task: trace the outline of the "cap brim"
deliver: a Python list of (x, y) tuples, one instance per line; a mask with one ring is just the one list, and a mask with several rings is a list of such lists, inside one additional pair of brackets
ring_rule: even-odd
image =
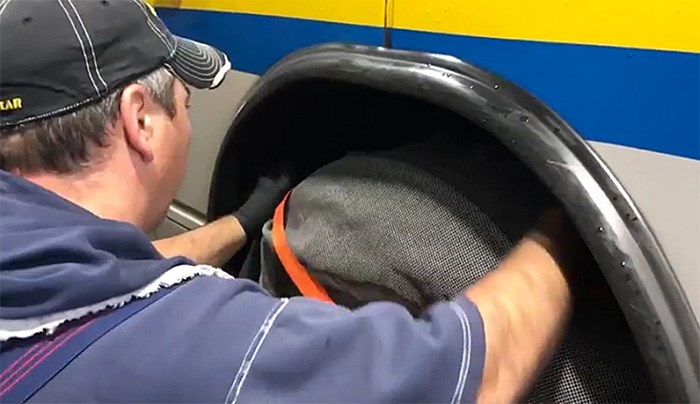
[(231, 68), (231, 64), (227, 56), (222, 52), (211, 46), (188, 39), (175, 36), (176, 48), (174, 56), (170, 63), (171, 67), (180, 78), (188, 84), (199, 89), (212, 89), (218, 87), (223, 81), (226, 74)]

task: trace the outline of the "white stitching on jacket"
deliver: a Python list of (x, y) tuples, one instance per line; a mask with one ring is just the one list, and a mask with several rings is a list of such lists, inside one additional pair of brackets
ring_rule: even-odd
[(467, 316), (462, 307), (452, 301), (449, 306), (455, 313), (459, 319), (462, 330), (463, 341), (464, 343), (463, 348), (462, 359), (459, 376), (457, 382), (456, 388), (452, 398), (451, 403), (457, 403), (461, 402), (463, 393), (468, 375), (470, 366), (471, 354), (471, 331), (469, 322)]
[(12, 0), (7, 0), (3, 2), (0, 2), (0, 16), (4, 12), (7, 6)]
[(225, 402), (233, 404), (238, 400), (241, 390), (254, 361), (262, 345), (279, 315), (289, 303), (289, 299), (283, 298), (278, 302), (268, 314), (252, 341), (245, 355), (227, 395)]

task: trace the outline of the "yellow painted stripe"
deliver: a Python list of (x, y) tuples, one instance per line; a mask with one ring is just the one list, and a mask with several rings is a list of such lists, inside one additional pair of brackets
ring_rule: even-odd
[(397, 0), (395, 7), (394, 26), (398, 28), (486, 37), (614, 46), (700, 52), (700, 0), (427, 0), (423, 1)]
[[(700, 0), (393, 0), (393, 13), (388, 19), (395, 28), (482, 37), (615, 46), (696, 52), (700, 52)], [(384, 23), (384, 0), (150, 0), (155, 6), (268, 15), (381, 27)]]
[(188, 9), (232, 12), (286, 17), (360, 25), (377, 26), (384, 26), (384, 0), (150, 0), (151, 3), (158, 7), (176, 7)]

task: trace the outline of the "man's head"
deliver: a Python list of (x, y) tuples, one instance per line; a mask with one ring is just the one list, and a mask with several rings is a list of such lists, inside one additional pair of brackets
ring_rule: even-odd
[(204, 89), (218, 87), (230, 65), (225, 55), (211, 47), (171, 35), (150, 6), (140, 0), (63, 0), (36, 2), (0, 0), (0, 35), (3, 39), (0, 49), (0, 163), (3, 169), (20, 175), (48, 188), (102, 216), (128, 221), (149, 230), (162, 219), (184, 176), (191, 130), (187, 111), (190, 91), (187, 86)]

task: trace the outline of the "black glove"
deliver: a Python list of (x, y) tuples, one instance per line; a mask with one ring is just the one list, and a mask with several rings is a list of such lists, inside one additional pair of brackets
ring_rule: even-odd
[(262, 228), (266, 221), (272, 217), (275, 209), (282, 200), (286, 193), (291, 189), (294, 184), (290, 170), (283, 170), (283, 172), (264, 176), (260, 178), (256, 186), (247, 201), (235, 212), (232, 215), (237, 218), (248, 239), (256, 238), (261, 232)]

